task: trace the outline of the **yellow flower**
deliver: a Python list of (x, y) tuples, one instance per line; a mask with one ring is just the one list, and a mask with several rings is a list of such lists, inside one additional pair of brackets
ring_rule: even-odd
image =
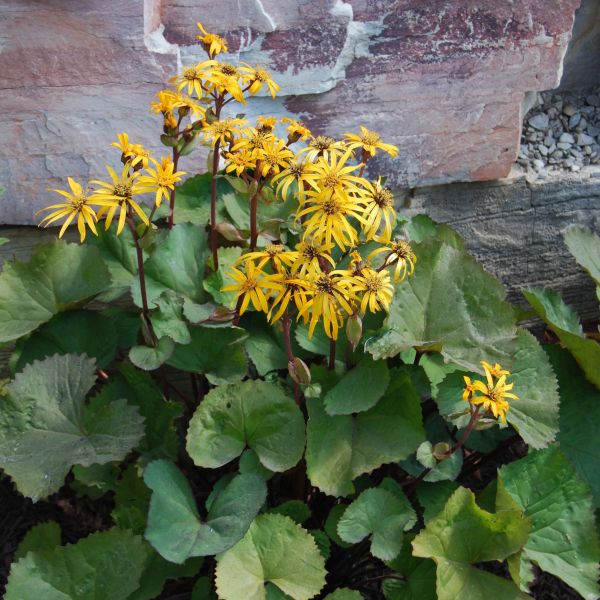
[(224, 96), (227, 92), (237, 101), (243, 104), (246, 104), (242, 89), (239, 84), (237, 75), (230, 75), (218, 70), (207, 74), (207, 79), (211, 84), (207, 90), (211, 92), (215, 90)]
[[(486, 377), (486, 383), (479, 380), (474, 381), (472, 385), (473, 393), (470, 402), (475, 405), (482, 405), (485, 411), (491, 412), (495, 418), (500, 418), (501, 422), (506, 424), (506, 413), (510, 407), (506, 399), (519, 400), (518, 396), (511, 392), (514, 385), (513, 383), (507, 384), (506, 380), (510, 373), (499, 368), (499, 370), (505, 373), (496, 379), (488, 367), (488, 363), (481, 361)], [(482, 395), (474, 395), (478, 393)]]
[(221, 36), (212, 33), (208, 33), (200, 22), (197, 22), (197, 26), (203, 35), (197, 35), (197, 39), (202, 42), (205, 50), (208, 54), (211, 59), (216, 55), (222, 52), (227, 52), (228, 48), (225, 40)]
[(131, 152), (133, 147), (133, 145), (129, 140), (128, 134), (125, 132), (118, 134), (118, 141), (111, 144), (113, 146), (119, 149), (124, 156), (131, 156)]
[(282, 272), (278, 274), (277, 279), (283, 288), (273, 299), (269, 314), (269, 319), (273, 324), (280, 319), (285, 311), (288, 307), (291, 300), (293, 300), (299, 314), (302, 313), (304, 322), (308, 322), (308, 314), (304, 309), (310, 300), (310, 296), (308, 290), (310, 286), (310, 282), (290, 273)]
[(310, 322), (308, 336), (312, 337), (316, 325), (322, 318), (324, 331), (329, 338), (336, 340), (338, 336), (338, 330), (343, 324), (342, 310), (349, 314), (353, 312), (350, 303), (356, 298), (352, 288), (352, 281), (344, 271), (333, 271), (329, 273), (321, 273), (315, 276), (310, 289), (312, 296), (299, 313), (299, 317), (303, 317), (310, 309)]
[(215, 121), (211, 123), (205, 123), (202, 128), (201, 133), (205, 140), (210, 141), (213, 148), (218, 140), (222, 146), (224, 145), (236, 135), (240, 135), (240, 127), (247, 123), (245, 120), (237, 118), (225, 118), (227, 119)]
[(364, 224), (362, 213), (364, 209), (354, 197), (337, 193), (332, 189), (310, 198), (309, 206), (298, 212), (298, 218), (309, 217), (304, 224), (305, 229), (304, 238), (312, 238), (317, 242), (324, 242), (329, 245), (333, 239), (343, 252), (347, 246), (355, 246), (358, 240), (357, 232), (349, 221), (350, 217)]
[(281, 119), (281, 123), (290, 123), (286, 128), (288, 135), (288, 139), (289, 143), (293, 143), (299, 140), (305, 140), (312, 136), (311, 132), (304, 124), (300, 122), (290, 118), (285, 117)]
[(166, 89), (168, 90), (162, 90), (156, 93), (159, 101), (151, 101), (151, 110), (156, 113), (160, 113), (164, 115), (171, 112), (176, 108), (182, 105), (181, 104), (179, 99), (180, 95), (173, 92), (173, 91)]
[(49, 210), (53, 211), (42, 219), (40, 226), (46, 227), (64, 217), (67, 217), (59, 232), (59, 237), (62, 237), (65, 231), (76, 216), (77, 218), (77, 225), (80, 235), (80, 241), (83, 242), (86, 234), (86, 224), (96, 236), (97, 232), (95, 225), (97, 219), (95, 211), (89, 206), (90, 204), (103, 205), (108, 205), (113, 204), (109, 201), (97, 201), (92, 203), (90, 198), (87, 197), (79, 183), (68, 177), (68, 182), (71, 192), (67, 191), (55, 189), (49, 190), (59, 194), (68, 200), (63, 203), (54, 204), (37, 211), (36, 215), (43, 211)]
[(175, 85), (178, 92), (179, 92), (186, 88), (186, 93), (190, 96), (194, 94), (200, 99), (203, 95), (203, 84), (204, 70), (208, 62), (216, 64), (216, 61), (206, 61), (197, 65), (184, 68), (184, 69), (181, 75), (172, 77), (171, 82)]
[(100, 218), (106, 213), (105, 229), (108, 230), (118, 209), (119, 211), (119, 220), (116, 235), (120, 234), (125, 224), (126, 218), (131, 207), (145, 224), (149, 226), (149, 221), (146, 215), (133, 196), (142, 192), (136, 180), (140, 172), (129, 173), (130, 164), (125, 164), (119, 177), (110, 166), (106, 166), (111, 179), (111, 183), (94, 180), (90, 182), (99, 185), (101, 189), (96, 190), (90, 198), (93, 204), (104, 203), (96, 215)]
[[(244, 296), (240, 307), (239, 314), (242, 315), (246, 310), (251, 300), (255, 310), (268, 313), (267, 295), (270, 295), (271, 291), (280, 291), (284, 289), (281, 283), (278, 281), (276, 276), (266, 274), (255, 266), (252, 261), (246, 261), (244, 265), (245, 272), (233, 266), (228, 274), (237, 283), (222, 287), (222, 291), (236, 291), (236, 297)], [(266, 295), (264, 290), (268, 290)]]
[(388, 188), (384, 188), (380, 182), (372, 182), (364, 181), (365, 190), (362, 197), (365, 208), (364, 217), (367, 224), (364, 229), (365, 235), (369, 240), (377, 234), (383, 219), (384, 224), (383, 239), (388, 240), (391, 238), (392, 232), (396, 217), (396, 213), (394, 209), (394, 198), (392, 193)]
[(277, 120), (274, 116), (264, 117), (266, 116), (259, 116), (257, 119), (257, 129), (271, 131), (273, 130), (276, 124)]
[(394, 272), (394, 281), (399, 282), (405, 279), (405, 277), (413, 274), (417, 258), (409, 244), (402, 240), (395, 240), (388, 245), (375, 250), (369, 254), (368, 259), (370, 262), (375, 255), (382, 253), (387, 253), (384, 263), (387, 266), (395, 265)]
[(498, 378), (504, 375), (510, 376), (510, 372), (502, 368), (499, 363), (495, 363), (493, 366), (485, 361), (480, 361), (485, 371), (490, 373), (494, 378)]
[(388, 312), (393, 298), (394, 288), (390, 280), (390, 276), (386, 269), (379, 272), (369, 268), (363, 268), (360, 275), (352, 277), (355, 284), (355, 291), (363, 291), (360, 307), (363, 316), (368, 308), (373, 313), (380, 311), (382, 307)]
[(311, 162), (320, 157), (328, 159), (330, 155), (334, 154), (339, 156), (344, 154), (346, 150), (345, 144), (327, 136), (318, 136), (312, 139), (306, 147), (300, 150), (299, 154), (306, 152), (307, 154), (307, 160)]
[(146, 168), (148, 175), (141, 176), (138, 181), (140, 193), (155, 192), (155, 202), (157, 207), (160, 207), (163, 197), (167, 200), (169, 200), (170, 191), (174, 190), (176, 184), (187, 172), (180, 171), (174, 172), (175, 165), (170, 157), (163, 157), (160, 163), (153, 159), (156, 168)]
[(236, 262), (237, 263), (247, 260), (258, 261), (257, 268), (262, 269), (267, 262), (278, 272), (283, 271), (285, 267), (290, 267), (294, 262), (297, 257), (297, 252), (286, 251), (282, 244), (270, 244), (265, 247), (264, 251), (257, 251), (248, 253), (241, 256)]
[(277, 182), (276, 192), (281, 195), (283, 200), (287, 202), (287, 197), (289, 189), (292, 183), (296, 182), (297, 186), (297, 190), (298, 200), (300, 204), (304, 204), (305, 194), (305, 182), (317, 190), (316, 175), (310, 168), (313, 164), (293, 160), (287, 164), (286, 168), (281, 171), (272, 178), (273, 183)]
[(268, 71), (261, 66), (252, 67), (246, 63), (241, 63), (244, 65), (238, 69), (244, 74), (244, 80), (249, 86), (248, 90), (251, 94), (255, 94), (262, 89), (265, 84), (274, 99), (281, 86), (273, 81)]
[(259, 162), (257, 167), (263, 177), (279, 173), (282, 168), (285, 168), (293, 157), (293, 153), (287, 147), (284, 140), (275, 138), (264, 141), (262, 148), (257, 149), (256, 151)]
[[(334, 194), (343, 199), (348, 191), (360, 195), (364, 192), (358, 184), (362, 185), (365, 181), (363, 178), (350, 174), (361, 167), (358, 165), (353, 165), (345, 166), (346, 162), (351, 155), (351, 149), (340, 156), (333, 153), (326, 157), (321, 157), (312, 165), (311, 170), (314, 175), (318, 187), (322, 190), (333, 190)], [(308, 195), (314, 194), (319, 195), (320, 190), (307, 192)]]
[(348, 148), (352, 149), (361, 148), (364, 153), (370, 156), (374, 156), (376, 152), (376, 149), (380, 149), (395, 157), (398, 153), (398, 148), (394, 145), (383, 143), (379, 135), (361, 126), (361, 135), (346, 133), (345, 138), (349, 141)]
[(229, 173), (234, 171), (239, 178), (244, 171), (256, 168), (256, 157), (254, 152), (244, 149), (242, 149), (237, 152), (232, 153), (228, 151), (225, 155), (225, 158), (228, 163), (225, 170)]
[(236, 139), (232, 147), (233, 151), (236, 151), (242, 148), (253, 150), (262, 149), (265, 144), (271, 142), (277, 138), (269, 131), (257, 129), (253, 127), (242, 129), (242, 137)]
[(470, 401), (475, 391), (474, 382), (471, 382), (471, 378), (467, 376), (463, 376), (464, 381), (465, 383), (465, 387), (463, 391), (463, 397), (462, 395), (463, 401), (471, 402)]
[(329, 263), (334, 270), (336, 265), (330, 253), (334, 246), (332, 243), (317, 243), (312, 240), (304, 240), (296, 245), (296, 250), (297, 256), (291, 267), (293, 273), (297, 272), (301, 275), (320, 273), (325, 267), (325, 262)]

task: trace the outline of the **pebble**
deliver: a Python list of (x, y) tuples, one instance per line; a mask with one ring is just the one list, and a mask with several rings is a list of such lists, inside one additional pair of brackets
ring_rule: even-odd
[(538, 94), (538, 101), (524, 119), (524, 124), (517, 162), (522, 166), (528, 177), (536, 179), (549, 176), (551, 172), (566, 170), (578, 173), (584, 166), (600, 164), (600, 85), (586, 91), (542, 92)]
[(594, 138), (588, 135), (583, 133), (579, 133), (577, 137), (577, 144), (580, 146), (589, 146), (595, 142)]

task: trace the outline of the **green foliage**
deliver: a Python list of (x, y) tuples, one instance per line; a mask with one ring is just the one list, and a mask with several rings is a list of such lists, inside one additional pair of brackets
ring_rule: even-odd
[(340, 538), (349, 543), (358, 543), (366, 537), (371, 536), (371, 551), (372, 555), (382, 560), (391, 560), (397, 556), (401, 549), (403, 532), (411, 528), (416, 523), (416, 515), (410, 503), (404, 494), (400, 491), (395, 494), (383, 488), (374, 488), (363, 491), (347, 508), (338, 523), (337, 528)]
[(34, 526), (28, 531), (15, 552), (14, 561), (24, 558), (28, 553), (32, 551), (51, 550), (61, 544), (61, 533), (60, 526), (55, 521), (49, 521)]
[(391, 371), (391, 383), (382, 399), (372, 408), (355, 416), (349, 415), (328, 416), (321, 400), (317, 399), (307, 399), (308, 414), (306, 463), (308, 476), (312, 484), (325, 493), (336, 496), (346, 496), (355, 492), (353, 480), (361, 474), (368, 473), (385, 463), (402, 460), (412, 453), (424, 438), (420, 400), (407, 374)]
[(6, 590), (5, 600), (20, 600), (38, 598), (48, 600), (127, 600), (138, 588), (150, 550), (145, 545), (141, 537), (128, 532), (115, 529), (110, 531), (93, 534), (75, 544), (67, 546), (31, 551), (12, 566)]
[(516, 331), (514, 314), (510, 306), (505, 300), (505, 292), (500, 283), (491, 276), (463, 249), (434, 238), (429, 237), (412, 247), (419, 258), (419, 266), (414, 275), (397, 288), (383, 332), (367, 341), (366, 348), (376, 359), (395, 356), (399, 353), (410, 348), (440, 352), (446, 359), (471, 370), (480, 371), (480, 360), (506, 362), (512, 353)]
[(110, 400), (97, 396), (89, 404), (85, 404), (85, 396), (95, 382), (95, 364), (93, 360), (75, 355), (55, 356), (27, 365), (9, 387), (9, 396), (0, 406), (0, 429), (2, 433), (0, 444), (0, 465), (15, 482), (19, 491), (36, 501), (58, 490), (71, 467), (76, 464), (85, 466), (122, 459), (140, 440), (143, 434), (143, 421), (136, 407), (128, 405), (125, 399)]
[(325, 572), (324, 560), (312, 536), (288, 517), (274, 514), (265, 514), (256, 518), (244, 538), (217, 558), (216, 584), (218, 595), (224, 600), (237, 600), (243, 598), (250, 600), (266, 600), (265, 583), (272, 582), (280, 590), (295, 600), (308, 600), (319, 593), (325, 583)]
[(211, 468), (217, 468), (238, 457), (247, 446), (255, 451), (261, 464), (272, 471), (284, 471), (296, 465), (302, 456), (305, 441), (304, 420), (301, 412), (295, 403), (279, 385), (258, 381), (247, 381), (241, 383), (217, 387), (208, 393), (190, 421), (187, 437), (187, 450), (196, 465)]
[(459, 488), (452, 495), (441, 512), (427, 523), (426, 527), (413, 539), (413, 553), (415, 557), (432, 558), (436, 564), (437, 594), (440, 600), (453, 600), (458, 597), (479, 600), (486, 595), (495, 598), (521, 600), (527, 597), (508, 581), (472, 566), (474, 563), (503, 560), (518, 552), (526, 542), (530, 524), (521, 511), (510, 507), (492, 514), (476, 506), (474, 494), (465, 488)]
[(600, 549), (596, 531), (589, 488), (579, 478), (573, 468), (561, 454), (556, 446), (534, 453), (500, 469), (498, 478), (497, 507), (501, 512), (505, 507), (518, 506), (531, 521), (531, 531), (521, 553), (516, 559), (511, 574), (522, 590), (527, 591), (533, 580), (533, 564), (563, 580), (588, 600), (596, 599), (600, 593), (598, 585)]
[(549, 290), (532, 288), (523, 293), (528, 301), (539, 315), (558, 337), (563, 345), (572, 353), (586, 376), (596, 387), (600, 389), (600, 346), (595, 340), (585, 338), (578, 318), (574, 311), (564, 303), (560, 295)]
[(0, 277), (0, 342), (11, 341), (25, 335), (48, 321), (57, 313), (78, 307), (94, 297), (107, 288), (110, 283), (110, 275), (97, 250), (93, 248), (59, 241), (38, 246), (30, 260), (26, 262), (15, 261), (6, 263)]
[(186, 479), (174, 464), (163, 460), (152, 462), (145, 470), (144, 479), (153, 492), (148, 515), (148, 525), (145, 536), (159, 553), (167, 560), (181, 564), (189, 557), (215, 555), (230, 548), (243, 537), (266, 498), (266, 485), (263, 479), (255, 475), (239, 475), (233, 478), (218, 494), (212, 503), (205, 521), (201, 521), (192, 492)]
[(581, 227), (569, 227), (563, 234), (567, 246), (577, 261), (589, 274), (595, 281), (598, 286), (600, 286), (600, 238), (589, 229)]

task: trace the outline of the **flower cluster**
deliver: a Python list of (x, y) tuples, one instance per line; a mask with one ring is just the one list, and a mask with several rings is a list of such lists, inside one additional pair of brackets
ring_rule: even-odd
[(518, 400), (517, 396), (511, 392), (514, 383), (507, 383), (507, 379), (511, 374), (497, 363), (493, 365), (481, 360), (481, 364), (484, 370), (486, 381), (477, 380), (471, 381), (470, 377), (464, 376), (465, 387), (463, 393), (463, 400), (469, 402), (470, 406), (481, 406), (484, 411), (492, 414), (494, 418), (499, 418), (502, 423), (506, 424), (506, 414), (510, 407), (506, 399)]

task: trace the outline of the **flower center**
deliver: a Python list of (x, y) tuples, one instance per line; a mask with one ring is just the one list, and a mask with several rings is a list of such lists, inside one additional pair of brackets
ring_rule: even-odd
[(254, 72), (254, 79), (263, 82), (269, 80), (269, 74), (265, 69), (261, 68), (257, 68)]
[(393, 202), (394, 200), (392, 192), (387, 188), (382, 188), (384, 189), (377, 190), (372, 196), (373, 201), (381, 208), (387, 208), (393, 206)]
[(245, 293), (251, 292), (253, 290), (257, 287), (257, 280), (254, 278), (247, 278), (243, 283), (241, 287), (241, 291)]
[(332, 294), (334, 289), (334, 284), (330, 277), (326, 274), (321, 274), (315, 282), (316, 289), (320, 293)]
[(365, 145), (375, 145), (379, 142), (381, 138), (380, 137), (377, 133), (373, 132), (367, 132), (361, 136), (361, 142)]
[(186, 80), (193, 81), (197, 79), (197, 73), (194, 67), (191, 67), (184, 70), (183, 76)]
[(338, 174), (333, 172), (329, 172), (321, 181), (323, 188), (334, 188), (341, 185), (342, 182)]
[(394, 254), (395, 254), (400, 258), (404, 259), (409, 258), (412, 253), (412, 250), (409, 244), (406, 242), (400, 240), (395, 242), (392, 246), (392, 250)]
[(305, 245), (302, 249), (301, 253), (303, 257), (304, 257), (310, 260), (314, 259), (319, 257), (319, 252), (318, 248), (312, 245)]
[(71, 201), (72, 208), (79, 211), (87, 202), (87, 197), (83, 195), (78, 195), (80, 196), (72, 196)]
[(279, 244), (271, 244), (267, 246), (266, 245), (265, 251), (268, 255), (272, 257), (282, 252), (283, 252), (283, 245)]
[(230, 64), (224, 63), (225, 64), (220, 64), (218, 68), (219, 68), (222, 73), (229, 76), (232, 76), (237, 74), (237, 70), (235, 66)]
[(365, 284), (369, 292), (376, 292), (380, 291), (383, 287), (383, 282), (379, 276), (375, 275), (368, 275), (365, 280)]
[(330, 148), (330, 146), (336, 141), (332, 138), (327, 136), (318, 136), (313, 140), (311, 141), (309, 145), (317, 150), (321, 152)]
[(328, 215), (332, 215), (340, 213), (342, 209), (341, 205), (335, 197), (332, 197), (323, 202), (322, 206), (322, 210)]
[(132, 188), (131, 184), (127, 183), (116, 183), (113, 188), (113, 195), (117, 196), (123, 200), (131, 199), (132, 195)]

